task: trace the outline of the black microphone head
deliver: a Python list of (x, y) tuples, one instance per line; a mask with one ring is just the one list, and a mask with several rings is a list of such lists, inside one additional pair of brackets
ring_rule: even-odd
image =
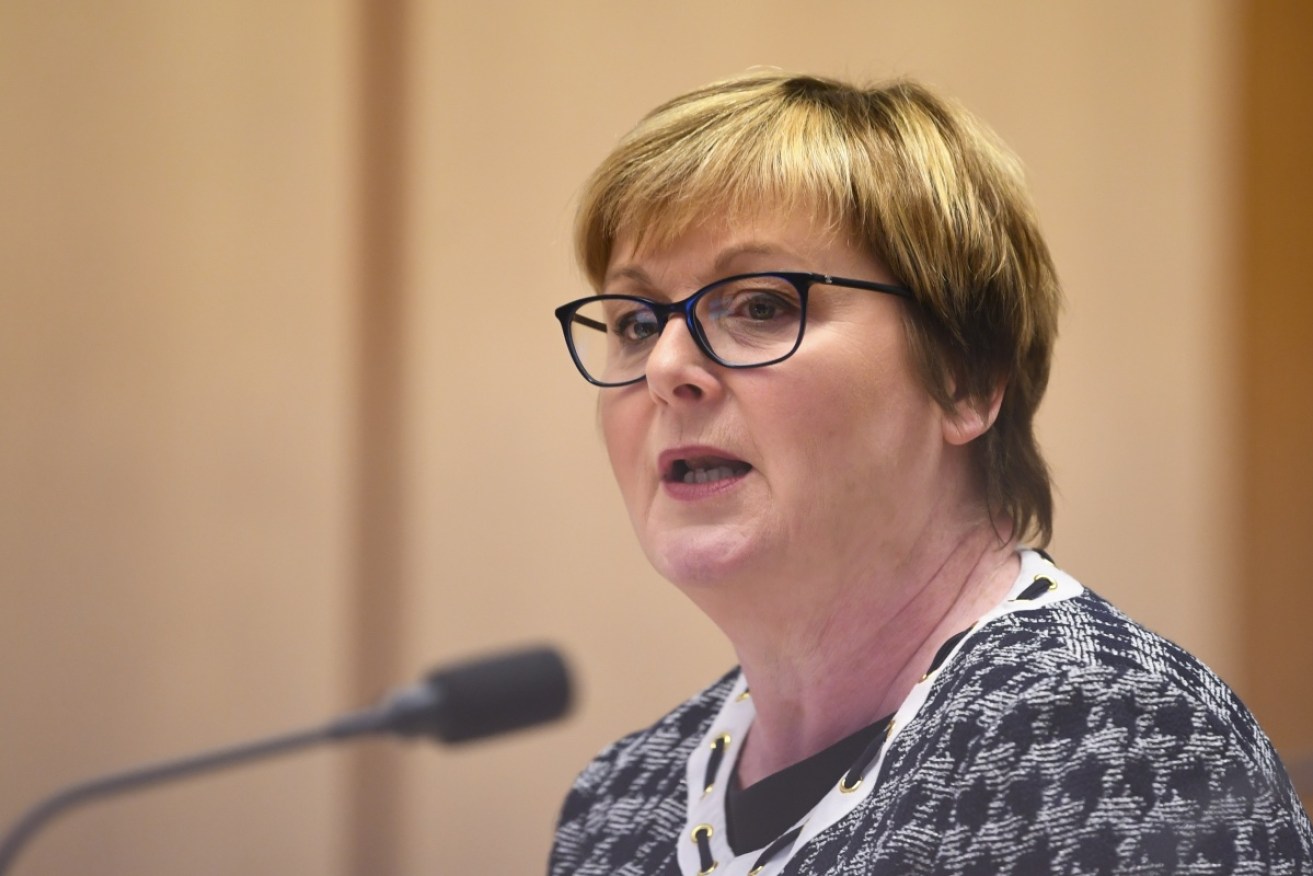
[(569, 674), (562, 657), (551, 647), (538, 647), (465, 662), (435, 671), (427, 677), (425, 684), (435, 695), (435, 707), (427, 712), (422, 728), (412, 728), (447, 742), (459, 742), (481, 738), (532, 726), (562, 717), (569, 709), (571, 697)]

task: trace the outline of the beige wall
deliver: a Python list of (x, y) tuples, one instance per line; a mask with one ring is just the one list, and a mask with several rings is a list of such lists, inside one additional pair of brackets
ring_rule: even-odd
[[(300, 4), (0, 3), (0, 519), (0, 820), (9, 823), (22, 805), (63, 782), (120, 766), (299, 726), (341, 707), (347, 588), (352, 357), (351, 24), (346, 6), (315, 1)], [(338, 858), (342, 779), (331, 755), (318, 754), (75, 813), (40, 838), (13, 872), (61, 874), (331, 872)]]
[(631, 538), (594, 429), (594, 395), (569, 366), (550, 309), (584, 289), (568, 253), (571, 203), (581, 179), (640, 113), (680, 90), (760, 63), (863, 78), (915, 75), (959, 97), (993, 123), (1025, 159), (1069, 297), (1054, 383), (1040, 428), (1061, 490), (1054, 553), (1076, 575), (1236, 678), (1242, 668), (1229, 615), (1236, 597), (1234, 339), (1231, 334), (1235, 6), (1221, 2), (793, 2), (632, 4), (609, 2), (443, 4), (412, 0), (404, 22), (399, 276), (385, 291), (400, 308), (396, 362), (399, 483), (387, 500), (398, 521), (394, 578), (378, 583), (357, 575), (358, 458), (357, 396), (362, 314), (379, 305), (355, 274), (360, 243), (355, 194), (379, 169), (355, 164), (362, 93), (357, 20), (398, 8), (310, 3), (136, 4), (131, 12), (25, 1), (0, 7), (0, 263), (6, 266), (0, 293), (0, 693), (0, 819), (45, 789), (91, 771), (300, 724), (358, 703), (359, 601), (388, 600), (384, 628), (365, 635), (369, 659), (410, 672), (475, 650), (546, 638), (570, 652), (582, 686), (578, 716), (553, 730), (459, 750), (375, 746), (372, 762), (401, 781), (363, 791), (400, 814), (381, 826), (346, 803), (368, 783), (327, 752), (78, 814), (37, 841), (30, 872), (349, 872), (347, 840), (388, 845), (377, 872), (539, 872), (559, 799), (579, 765), (604, 742), (647, 721), (727, 668), (733, 657), (713, 629), (647, 568)]

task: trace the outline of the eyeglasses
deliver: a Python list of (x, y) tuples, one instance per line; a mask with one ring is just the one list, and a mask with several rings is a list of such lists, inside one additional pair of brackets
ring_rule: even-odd
[(555, 309), (572, 357), (581, 374), (591, 383), (605, 387), (625, 386), (645, 379), (648, 359), (670, 317), (681, 314), (699, 350), (713, 361), (728, 368), (751, 368), (772, 365), (789, 358), (800, 346), (805, 328), (808, 297), (811, 287), (817, 284), (866, 290), (912, 298), (911, 290), (903, 286), (803, 272), (766, 272), (731, 276), (706, 286), (681, 301), (666, 303), (630, 295), (599, 295), (576, 300)]

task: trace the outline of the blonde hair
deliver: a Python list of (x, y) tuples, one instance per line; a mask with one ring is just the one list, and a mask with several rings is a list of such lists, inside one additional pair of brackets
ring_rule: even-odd
[(618, 236), (630, 233), (638, 246), (659, 246), (711, 215), (733, 219), (770, 211), (809, 210), (869, 248), (916, 297), (905, 318), (909, 345), (927, 391), (946, 411), (965, 403), (986, 407), (999, 386), (1006, 387), (996, 422), (977, 442), (978, 464), (989, 512), (1011, 522), (1012, 535), (1046, 545), (1052, 533), (1052, 494), (1048, 471), (1033, 434), (1033, 418), (1048, 381), (1060, 299), (1059, 282), (1027, 193), (1019, 161), (989, 129), (960, 107), (907, 80), (864, 89), (834, 80), (774, 71), (756, 71), (690, 92), (658, 107), (626, 136), (586, 183), (577, 218), (576, 243), (580, 265), (599, 289)]

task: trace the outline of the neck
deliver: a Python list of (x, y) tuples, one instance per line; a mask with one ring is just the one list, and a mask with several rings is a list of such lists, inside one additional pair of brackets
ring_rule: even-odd
[(867, 725), (894, 712), (921, 677), (941, 643), (973, 623), (1006, 595), (1020, 567), (1013, 543), (1002, 544), (987, 521), (914, 547), (896, 566), (816, 587), (806, 581), (807, 600), (797, 599), (801, 582), (790, 582), (793, 597), (778, 618), (763, 617), (762, 603), (779, 605), (779, 600), (762, 600), (750, 619), (720, 625), (730, 637), (751, 687), (756, 718), (739, 762), (739, 777), (746, 785), (810, 756)]

